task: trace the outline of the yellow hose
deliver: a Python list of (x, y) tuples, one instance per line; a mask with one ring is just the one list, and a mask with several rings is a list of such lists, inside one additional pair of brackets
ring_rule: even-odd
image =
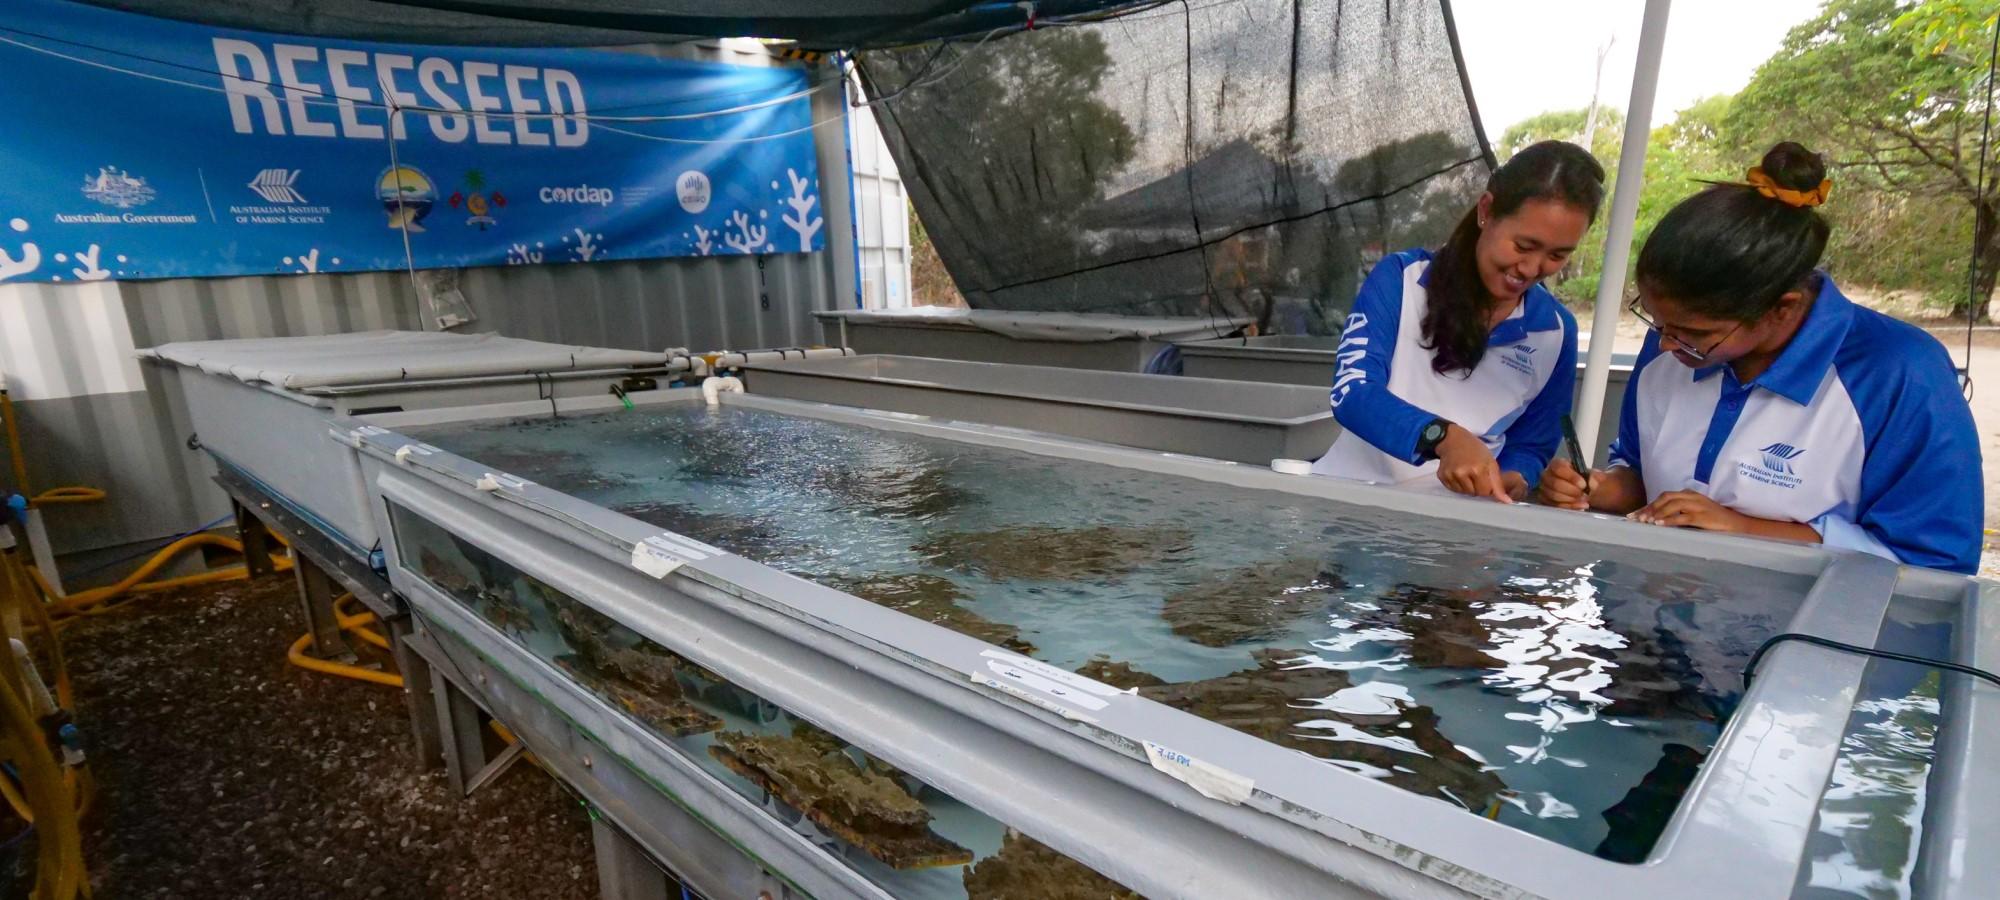
[(306, 655), (305, 650), (312, 642), (312, 634), (307, 634), (299, 637), (290, 647), (287, 658), (292, 664), (308, 670), (395, 687), (402, 687), (404, 683), (400, 676), (356, 666), (322, 660)]
[(41, 726), (30, 711), (14, 675), (0, 690), (0, 718), (4, 718), (6, 743), (23, 783), (25, 807), (35, 812), (39, 836), (37, 878), (33, 896), (38, 900), (71, 900), (84, 886), (80, 833), (77, 820), (76, 800), (41, 733)]
[[(191, 586), (246, 579), (249, 575), (247, 566), (238, 565), (191, 575), (151, 581), (144, 580), (185, 551), (204, 546), (215, 546), (240, 553), (244, 550), (240, 541), (221, 535), (204, 533), (185, 537), (167, 546), (115, 584), (67, 595), (58, 594), (35, 568), (24, 569), (35, 585), (48, 600), (53, 616), (70, 616), (93, 613), (92, 607), (127, 594), (144, 594)], [(285, 571), (293, 567), (289, 557), (272, 556), (274, 570)]]
[(14, 489), (27, 497), (31, 506), (92, 502), (100, 501), (106, 498), (106, 493), (100, 489), (92, 487), (73, 486), (54, 488), (36, 495), (30, 487), (14, 409), (11, 397), (6, 391), (0, 391), (0, 420), (4, 420), (5, 438), (13, 473)]
[(98, 488), (82, 486), (65, 486), (51, 489), (28, 497), (31, 506), (37, 507), (46, 505), (97, 502), (107, 498), (106, 492)]
[[(287, 658), (292, 664), (311, 671), (401, 688), (405, 681), (398, 675), (312, 657), (304, 651), (312, 644), (313, 636), (308, 632), (295, 640), (288, 651)], [(345, 614), (340, 611), (341, 604), (354, 599), (352, 593), (345, 593), (334, 599), (336, 619), (340, 627), (383, 649), (390, 648), (387, 638), (366, 626), (378, 619), (374, 613)]]

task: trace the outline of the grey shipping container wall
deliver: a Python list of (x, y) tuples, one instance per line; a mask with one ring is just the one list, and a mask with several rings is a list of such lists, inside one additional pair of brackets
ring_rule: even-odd
[[(79, 484), (101, 487), (112, 495), (106, 503), (53, 507), (46, 517), (56, 550), (73, 554), (154, 540), (190, 529), (226, 513), (226, 500), (209, 481), (205, 460), (187, 445), (191, 429), (162, 368), (130, 361), (131, 351), (174, 341), (304, 335), (423, 326), (417, 294), (406, 272), (109, 282), (86, 285), (0, 284), (0, 370), (9, 374), (34, 488)], [(829, 251), (808, 254), (617, 261), (607, 263), (479, 268), (461, 271), (458, 285), (478, 318), (467, 331), (494, 331), (521, 338), (631, 349), (756, 349), (821, 343), (813, 311), (856, 305), (847, 137), (837, 70), (825, 64), (813, 74), (837, 83), (812, 100)], [(708, 46), (703, 54), (742, 62), (741, 52)]]

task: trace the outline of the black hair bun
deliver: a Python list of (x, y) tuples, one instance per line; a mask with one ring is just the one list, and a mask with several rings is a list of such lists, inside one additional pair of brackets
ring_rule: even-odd
[(1826, 166), (1822, 157), (1796, 142), (1786, 141), (1773, 146), (1764, 156), (1761, 163), (1762, 171), (1781, 188), (1799, 191), (1813, 191), (1826, 179)]

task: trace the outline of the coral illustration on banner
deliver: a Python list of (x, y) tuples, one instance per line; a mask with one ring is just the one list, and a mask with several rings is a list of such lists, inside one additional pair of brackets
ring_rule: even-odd
[(296, 265), (300, 267), (293, 271), (298, 274), (318, 273), (319, 248), (313, 248), (309, 254), (299, 256), (295, 259), (290, 256), (283, 257), (281, 261), (283, 265), (289, 266)]
[[(18, 259), (4, 248), (0, 246), (0, 282), (15, 277), (32, 273), (39, 268), (41, 261), (40, 249), (35, 243), (26, 242), (22, 245)], [(18, 233), (28, 232), (29, 226), (25, 219), (15, 218), (10, 221), (11, 230)]]
[(531, 250), (523, 243), (512, 244), (507, 251), (507, 264), (512, 265), (539, 264), (544, 261), (543, 242), (536, 242), (535, 249)]
[(701, 256), (711, 256), (714, 246), (713, 240), (718, 232), (707, 230), (698, 224), (692, 227), (698, 240), (693, 244)]
[[(576, 245), (570, 248), (577, 261), (584, 262), (589, 262), (604, 252), (603, 246), (599, 242), (604, 239), (601, 233), (594, 234), (587, 232), (580, 228), (572, 228), (573, 232), (576, 236)], [(566, 235), (562, 240), (567, 243), (572, 239)]]
[(79, 279), (85, 281), (99, 281), (106, 280), (111, 276), (111, 272), (99, 267), (100, 245), (92, 243), (86, 251), (76, 253), (73, 258), (81, 267), (72, 269), (73, 274)]
[(796, 170), (788, 168), (786, 172), (792, 188), (792, 195), (783, 202), (793, 210), (781, 218), (798, 235), (800, 252), (809, 252), (812, 248), (812, 239), (823, 225), (823, 218), (811, 212), (818, 198), (808, 191), (811, 182), (797, 174)]
[(768, 235), (768, 226), (751, 224), (748, 215), (741, 210), (731, 214), (730, 222), (738, 231), (724, 234), (723, 239), (725, 244), (739, 253), (746, 254), (754, 253), (765, 246)]

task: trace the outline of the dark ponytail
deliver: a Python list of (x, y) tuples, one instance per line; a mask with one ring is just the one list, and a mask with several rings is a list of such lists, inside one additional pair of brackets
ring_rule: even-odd
[[(1487, 318), (1496, 300), (1488, 294), (1478, 271), (1476, 245), (1482, 231), (1476, 205), (1466, 213), (1427, 270), (1428, 307), (1422, 323), (1423, 348), (1433, 351), (1432, 368), (1438, 373), (1469, 372), (1481, 362), (1488, 340)], [(1555, 200), (1586, 212), (1593, 223), (1604, 193), (1604, 169), (1584, 148), (1564, 141), (1542, 141), (1520, 150), (1490, 176), (1486, 191), (1491, 194), (1490, 215), (1496, 220), (1510, 216), (1529, 200)]]
[(1823, 158), (1795, 142), (1782, 142), (1765, 154), (1760, 169), (1774, 187), (1792, 197), (1766, 196), (1767, 188), (1742, 184), (1716, 184), (1679, 203), (1660, 220), (1640, 252), (1636, 266), (1636, 280), (1644, 292), (1661, 294), (1692, 313), (1709, 318), (1751, 322), (1768, 312), (1783, 294), (1804, 287), (1822, 255), (1831, 230), (1822, 215), (1795, 195), (1820, 192), (1827, 175)]

